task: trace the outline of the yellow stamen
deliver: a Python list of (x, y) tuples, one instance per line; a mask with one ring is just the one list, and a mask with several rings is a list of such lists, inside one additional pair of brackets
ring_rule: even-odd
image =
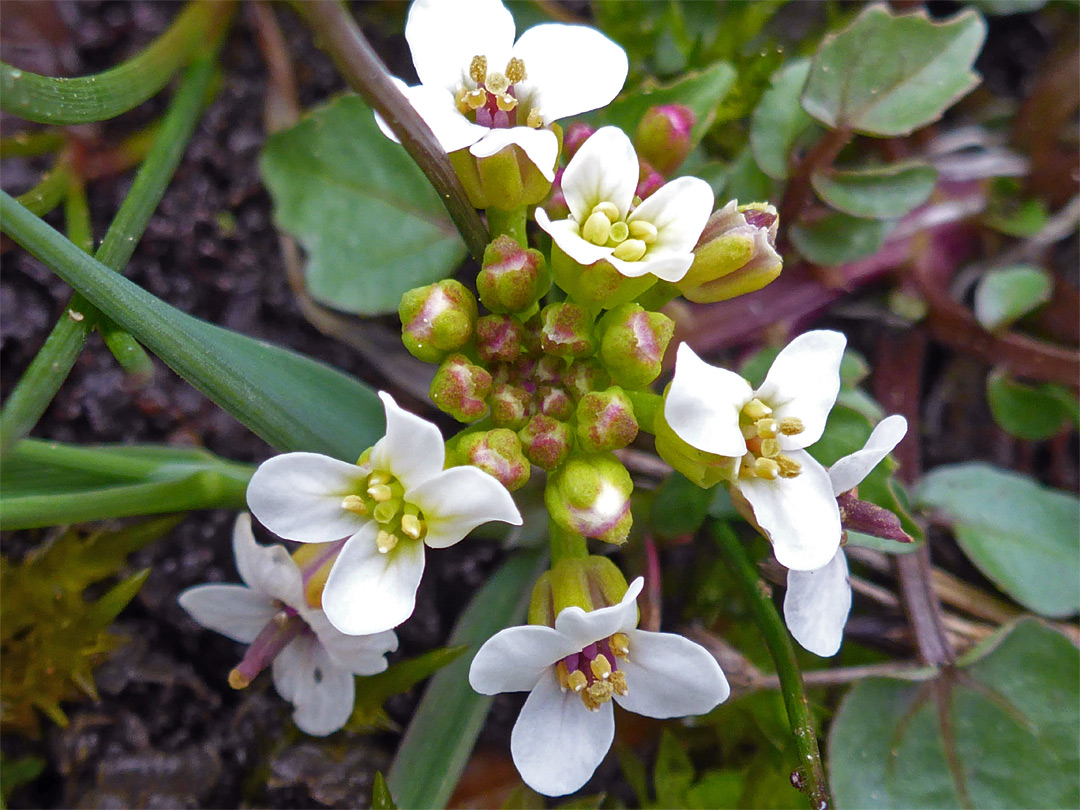
[(772, 409), (755, 397), (742, 408), (742, 413), (751, 419), (755, 421), (768, 416), (772, 413)]
[(472, 80), (478, 84), (484, 83), (487, 73), (487, 60), (485, 55), (477, 55), (472, 58), (469, 70), (469, 75)]
[(588, 218), (585, 223), (582, 231), (582, 235), (585, 240), (595, 245), (602, 246), (607, 242), (611, 229), (611, 222), (605, 214), (601, 212), (594, 211)]
[(636, 220), (629, 224), (629, 229), (632, 236), (643, 241), (647, 244), (651, 244), (656, 240), (658, 233), (657, 228), (652, 223), (642, 220)]
[(621, 696), (624, 696), (628, 694), (628, 687), (626, 681), (625, 674), (621, 671), (616, 671), (611, 673), (609, 680), (615, 693)]
[(798, 417), (785, 417), (780, 422), (780, 430), (783, 435), (791, 436), (800, 434), (804, 429), (804, 424)]
[(761, 441), (761, 454), (768, 458), (774, 458), (780, 454), (781, 448), (778, 440), (774, 438), (768, 438)]
[(756, 424), (751, 422), (752, 423), (740, 423), (740, 430), (744, 438), (748, 440), (755, 438), (758, 436)]
[(508, 112), (514, 109), (517, 105), (517, 99), (507, 94), (503, 94), (496, 97), (497, 108), (502, 111)]
[(776, 419), (769, 417), (757, 420), (755, 424), (758, 434), (764, 439), (773, 439), (778, 435), (780, 428), (780, 424)]
[(381, 503), (390, 499), (393, 495), (391, 488), (386, 484), (381, 483), (368, 486), (367, 494), (375, 501)]
[(526, 120), (526, 126), (533, 128), (541, 128), (543, 125), (543, 119), (542, 114), (537, 108), (533, 108), (529, 113)]
[(610, 647), (617, 657), (626, 658), (629, 651), (629, 640), (628, 635), (620, 632), (613, 634), (610, 638)]
[(485, 84), (486, 88), (492, 93), (497, 95), (505, 93), (509, 87), (510, 83), (507, 78), (502, 73), (494, 72), (487, 76)]
[(755, 460), (754, 468), (754, 472), (758, 478), (769, 480), (775, 480), (780, 475), (780, 467), (778, 463), (772, 459), (768, 458), (759, 458)]
[(378, 549), (381, 554), (389, 553), (399, 543), (399, 538), (394, 534), (380, 529), (376, 538), (376, 544)]
[(612, 224), (610, 238), (611, 240), (618, 244), (624, 242), (628, 237), (630, 233), (630, 230), (627, 224), (623, 221), (617, 221)]
[(784, 455), (779, 455), (774, 459), (780, 468), (780, 476), (787, 478), (791, 478), (800, 474), (802, 465), (798, 462)]
[(582, 700), (586, 707), (591, 711), (595, 711), (603, 704), (610, 700), (614, 692), (612, 685), (606, 680), (598, 680), (591, 683), (582, 694)]
[(419, 517), (409, 514), (404, 514), (401, 519), (401, 529), (402, 533), (414, 540), (418, 540), (423, 534), (426, 528), (425, 524)]
[(523, 60), (517, 57), (513, 57), (508, 61), (505, 71), (506, 77), (512, 85), (527, 79), (527, 72)]
[(563, 690), (567, 690), (570, 688), (569, 679), (569, 673), (564, 661), (559, 661), (556, 668), (559, 685)]
[(348, 495), (342, 500), (341, 507), (345, 510), (364, 516), (368, 515), (368, 509), (362, 497), (358, 495)]
[(614, 257), (624, 261), (631, 262), (640, 260), (645, 254), (647, 250), (647, 245), (643, 241), (636, 239), (628, 239), (616, 247), (613, 253)]
[(599, 212), (604, 214), (608, 219), (614, 222), (620, 219), (620, 213), (618, 207), (613, 203), (609, 201), (604, 201), (599, 203), (592, 209), (593, 213)]
[(377, 470), (372, 472), (368, 478), (368, 485), (386, 484), (389, 484), (392, 479), (392, 475), (385, 471)]
[(576, 670), (568, 674), (568, 685), (570, 689), (576, 693), (581, 693), (586, 687), (588, 683), (586, 674), (580, 670)]
[(231, 688), (238, 690), (243, 689), (249, 686), (251, 682), (249, 678), (235, 668), (228, 673), (228, 682)]
[(481, 89), (476, 89), (467, 93), (465, 97), (465, 102), (471, 110), (476, 110), (485, 106), (487, 102), (487, 94), (485, 90)]
[(607, 679), (610, 675), (612, 671), (611, 665), (607, 658), (602, 654), (598, 654), (590, 663), (590, 669), (595, 677), (603, 679)]

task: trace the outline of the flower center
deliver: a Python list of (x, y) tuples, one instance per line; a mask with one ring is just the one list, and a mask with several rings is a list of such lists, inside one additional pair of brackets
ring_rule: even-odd
[(281, 609), (264, 627), (256, 638), (249, 646), (241, 662), (229, 673), (228, 681), (233, 689), (245, 689), (262, 670), (269, 666), (288, 643), (306, 631), (310, 631), (305, 621), (294, 609), (279, 603)]
[(562, 691), (571, 690), (580, 695), (583, 704), (591, 711), (595, 711), (615, 695), (626, 695), (628, 691), (625, 675), (618, 667), (617, 658), (627, 658), (629, 650), (629, 637), (623, 633), (616, 633), (610, 637), (591, 644), (579, 653), (571, 654), (557, 664), (557, 674)]
[(747, 443), (748, 452), (743, 457), (739, 473), (740, 477), (771, 480), (796, 477), (801, 472), (801, 465), (796, 461), (782, 454), (779, 439), (780, 435), (792, 436), (801, 433), (804, 428), (802, 421), (790, 416), (779, 420), (771, 416), (774, 410), (755, 397), (742, 408), (739, 417), (740, 428)]
[(470, 63), (469, 77), (476, 86), (471, 89), (463, 85), (457, 91), (455, 99), (458, 110), (465, 116), (479, 125), (491, 128), (509, 128), (519, 125), (519, 120), (530, 128), (539, 128), (544, 125), (540, 109), (533, 107), (523, 111), (516, 85), (528, 79), (524, 61), (516, 57), (510, 59), (503, 72), (489, 71), (486, 55), (475, 55)]
[(616, 205), (609, 201), (603, 201), (593, 208), (581, 227), (581, 235), (587, 241), (595, 245), (614, 248), (614, 257), (627, 262), (637, 261), (644, 257), (649, 246), (656, 241), (658, 233), (657, 228), (652, 223), (642, 220), (637, 220), (628, 223), (621, 215)]
[(390, 472), (375, 470), (361, 482), (359, 494), (346, 495), (341, 504), (343, 509), (373, 519), (378, 525), (376, 541), (380, 553), (388, 553), (404, 539), (420, 540), (425, 536), (427, 527), (422, 513), (416, 505), (404, 501), (404, 486)]

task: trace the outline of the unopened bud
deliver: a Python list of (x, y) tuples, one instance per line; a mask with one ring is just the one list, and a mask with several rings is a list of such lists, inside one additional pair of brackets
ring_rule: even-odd
[(533, 375), (534, 381), (540, 385), (554, 385), (561, 384), (563, 375), (567, 368), (567, 363), (563, 358), (550, 355), (544, 355), (537, 361)]
[(580, 399), (576, 411), (578, 445), (584, 450), (592, 452), (611, 451), (628, 446), (637, 436), (639, 427), (634, 414), (633, 406), (621, 388), (611, 387), (605, 391), (587, 393)]
[(653, 382), (661, 371), (663, 358), (674, 331), (674, 321), (661, 313), (648, 311), (639, 305), (631, 303), (612, 309), (601, 318), (598, 328), (601, 333), (599, 359), (616, 384), (629, 389), (643, 388)]
[(539, 405), (539, 409), (542, 414), (564, 421), (570, 418), (574, 412), (574, 402), (565, 389), (556, 386), (544, 385), (538, 388), (536, 396)]
[(590, 391), (604, 390), (610, 386), (610, 376), (599, 363), (590, 358), (575, 360), (566, 368), (561, 377), (564, 387), (574, 399), (578, 400)]
[[(497, 208), (508, 211), (528, 205), (537, 205), (546, 198), (551, 188), (551, 183), (517, 144), (510, 144), (491, 156), (477, 158), (466, 148), (450, 152), (449, 157), (473, 207), (481, 209)], [(543, 167), (546, 172), (553, 172), (555, 166)]]
[(646, 199), (666, 183), (664, 176), (655, 169), (647, 162), (643, 160), (639, 160), (639, 178), (637, 186), (635, 190), (635, 195), (642, 200)]
[(691, 134), (697, 119), (695, 113), (688, 107), (679, 103), (650, 107), (641, 120), (634, 135), (634, 144), (639, 157), (653, 166), (662, 175), (669, 176), (684, 162), (692, 148)]
[(480, 298), (486, 308), (494, 313), (514, 313), (526, 311), (550, 289), (550, 276), (544, 256), (537, 250), (523, 248), (510, 236), (504, 234), (495, 238), (485, 249), (482, 268), (477, 277), (477, 286)]
[[(528, 614), (528, 623), (532, 625), (538, 625), (554, 627), (556, 615), (551, 579), (551, 571), (546, 571), (537, 581), (532, 592)], [(564, 666), (559, 678), (565, 677), (567, 673)]]
[(562, 178), (565, 168), (560, 168), (556, 172), (550, 196), (543, 206), (549, 217), (553, 221), (568, 219), (571, 213), (562, 186)]
[(542, 413), (531, 417), (526, 426), (517, 433), (525, 454), (529, 461), (547, 471), (554, 470), (564, 462), (573, 448), (574, 443), (571, 428), (565, 423)]
[(487, 400), (489, 405), (492, 419), (496, 426), (516, 431), (525, 425), (530, 416), (531, 397), (523, 388), (509, 384), (503, 383), (494, 386)]
[(492, 381), (490, 374), (484, 369), (470, 362), (464, 355), (456, 354), (448, 357), (440, 366), (430, 386), (430, 398), (444, 412), (449, 414), (459, 421), (467, 423), (478, 420), (486, 414), (488, 409), (485, 401), (491, 391)]
[(472, 338), (478, 312), (476, 298), (464, 285), (454, 280), (446, 280), (410, 290), (403, 295), (399, 307), (399, 314), (402, 325), (402, 340), (409, 352), (425, 362), (440, 362), (448, 353), (456, 350), (467, 344)]
[[(569, 607), (577, 607), (588, 612), (618, 605), (628, 590), (626, 580), (619, 568), (607, 557), (595, 555), (584, 557), (564, 557), (558, 560), (547, 575), (555, 615)], [(588, 661), (594, 662), (603, 656), (593, 645), (584, 651)]]
[(476, 349), (480, 358), (489, 363), (496, 361), (511, 362), (517, 359), (522, 349), (524, 331), (520, 323), (511, 317), (503, 315), (489, 315), (478, 319), (476, 323)]
[(633, 485), (628, 471), (614, 455), (603, 453), (574, 455), (555, 472), (549, 476), (545, 494), (545, 503), (552, 518), (560, 527), (586, 537), (597, 538), (619, 546), (626, 541), (632, 524), (630, 501)]
[(588, 313), (578, 305), (568, 302), (548, 304), (542, 311), (541, 343), (544, 353), (564, 357), (582, 357), (592, 354), (595, 349), (593, 338), (593, 323)]
[(523, 454), (521, 442), (516, 434), (509, 430), (501, 428), (494, 430), (467, 434), (463, 436), (457, 446), (457, 454), (464, 460), (495, 478), (510, 491), (514, 491), (525, 485), (530, 478), (531, 470), (529, 462)]
[(564, 252), (554, 242), (551, 254), (551, 271), (554, 282), (575, 301), (600, 309), (608, 309), (633, 300), (642, 294), (657, 282), (657, 278), (651, 274), (635, 277), (623, 276), (609, 261), (601, 260), (589, 265), (582, 265)]
[(872, 503), (859, 500), (853, 492), (845, 492), (837, 498), (843, 528), (878, 537), (905, 543), (913, 543), (913, 538), (905, 532), (899, 517), (891, 511)]
[(564, 152), (567, 160), (571, 159), (588, 138), (595, 132), (595, 129), (589, 125), (581, 122), (574, 122), (569, 125), (565, 132), (563, 144)]

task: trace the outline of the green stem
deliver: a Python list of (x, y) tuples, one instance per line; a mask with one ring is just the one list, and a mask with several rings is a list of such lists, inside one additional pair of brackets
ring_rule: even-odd
[(657, 312), (681, 294), (678, 288), (673, 284), (661, 280), (639, 296), (637, 301), (644, 309)]
[(523, 206), (508, 211), (496, 208), (487, 208), (486, 213), (489, 231), (492, 240), (503, 234), (510, 236), (522, 247), (528, 247), (526, 230), (527, 216), (527, 206)]
[(70, 165), (65, 158), (61, 157), (36, 185), (16, 198), (19, 202), (36, 215), (43, 216), (54, 209), (64, 198), (68, 190), (72, 174)]
[(663, 407), (663, 397), (648, 390), (625, 390), (624, 392), (630, 400), (634, 410), (634, 414), (640, 429), (651, 434), (655, 434), (655, 418), (661, 411)]
[(0, 62), (0, 109), (26, 120), (57, 125), (70, 125), (110, 119), (132, 109), (160, 91), (169, 80), (194, 54), (215, 49), (231, 18), (235, 3), (190, 2), (169, 28), (143, 51), (131, 59), (115, 67), (95, 75), (72, 78), (53, 78), (18, 69)]
[(776, 667), (785, 704), (799, 757), (799, 769), (803, 776), (805, 785), (803, 789), (815, 810), (832, 806), (818, 744), (817, 736), (791, 639), (753, 564), (750, 560), (741, 541), (728, 524), (717, 521), (712, 524), (712, 533), (727, 563), (749, 599), (751, 608)]
[(77, 174), (71, 174), (64, 201), (65, 229), (68, 239), (79, 248), (89, 254), (94, 255), (94, 242), (91, 217), (83, 178)]
[(65, 145), (65, 137), (60, 131), (23, 131), (7, 137), (0, 138), (0, 158), (21, 158), (34, 157), (58, 151)]
[(551, 564), (553, 568), (561, 559), (585, 558), (589, 556), (586, 539), (579, 534), (564, 529), (557, 524), (553, 520), (549, 520), (549, 537), (551, 552)]
[[(213, 59), (206, 57), (197, 61), (188, 68), (163, 122), (154, 145), (140, 169), (127, 196), (96, 254), (98, 260), (117, 272), (126, 264), (175, 171), (201, 110), (206, 90), (213, 75)], [(99, 318), (99, 312), (81, 295), (75, 295), (44, 344), (0, 411), (0, 454), (33, 428), (69, 373), (89, 333)]]

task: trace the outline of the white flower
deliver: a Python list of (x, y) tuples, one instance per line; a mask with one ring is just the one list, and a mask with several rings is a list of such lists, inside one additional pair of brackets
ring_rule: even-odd
[(567, 220), (552, 221), (541, 207), (535, 213), (538, 224), (548, 232), (561, 250), (580, 265), (590, 265), (602, 260), (609, 261), (623, 276), (635, 278), (650, 274), (672, 283), (684, 278), (694, 259), (693, 250), (710, 216), (714, 200), (710, 185), (700, 178), (682, 177), (668, 182), (631, 211), (639, 176), (639, 161), (629, 138), (617, 127), (603, 127), (587, 139), (565, 169), (560, 183), (571, 215)]
[(272, 661), (273, 684), (280, 695), (294, 705), (293, 721), (303, 732), (322, 737), (342, 728), (354, 708), (355, 675), (371, 675), (387, 669), (386, 653), (397, 649), (397, 637), (392, 630), (365, 636), (348, 636), (333, 628), (322, 611), (311, 607), (305, 598), (302, 573), (283, 545), (261, 546), (255, 540), (247, 513), (239, 515), (234, 527), (233, 546), (238, 571), (246, 585), (208, 584), (188, 589), (179, 596), (179, 604), (201, 625), (250, 646), (241, 663), (230, 673), (229, 682), (236, 688), (243, 688)]
[(576, 606), (560, 611), (553, 627), (530, 625), (505, 629), (487, 641), (477, 654), (470, 668), (469, 683), (480, 694), (520, 691), (531, 692), (514, 726), (510, 743), (513, 759), (525, 783), (542, 794), (556, 796), (574, 792), (585, 784), (610, 748), (614, 733), (613, 699), (629, 711), (655, 718), (668, 718), (707, 713), (729, 696), (730, 688), (716, 660), (702, 647), (678, 635), (637, 630), (638, 614), (635, 601), (642, 588), (643, 578), (637, 578), (618, 605), (587, 612)]
[(737, 373), (705, 364), (686, 343), (679, 345), (674, 377), (665, 398), (664, 419), (679, 438), (700, 451), (739, 459), (733, 486), (749, 504), (759, 527), (772, 543), (777, 560), (788, 568), (805, 571), (820, 569), (832, 559), (841, 541), (841, 520), (828, 472), (803, 449), (819, 440), (840, 388), (839, 367), (847, 340), (842, 334), (830, 331), (811, 331), (796, 338), (777, 355), (762, 386), (756, 390)]
[[(413, 87), (398, 84), (448, 153), (467, 148), (477, 158), (489, 157), (512, 144), (518, 145), (549, 182), (553, 180), (559, 140), (549, 127), (552, 122), (605, 106), (621, 91), (628, 72), (627, 54), (617, 45), (592, 27), (549, 23), (527, 29), (516, 42), (513, 15), (497, 0), (415, 0), (410, 8), (405, 32), (420, 85)], [(395, 138), (383, 120), (378, 120), (385, 135)]]
[(445, 446), (437, 426), (400, 408), (388, 393), (379, 392), (386, 410), (386, 434), (356, 465), (314, 453), (289, 453), (270, 458), (255, 471), (247, 491), (248, 504), (255, 517), (273, 533), (292, 541), (318, 543), (347, 538), (331, 570), (322, 597), (323, 610), (336, 628), (351, 635), (376, 633), (397, 626), (411, 615), (425, 563), (425, 546), (442, 549), (458, 542), (477, 526), (492, 519), (520, 526), (522, 519), (508, 491), (496, 479), (471, 465), (444, 470)]
[[(806, 650), (825, 657), (834, 656), (839, 649), (852, 600), (846, 557), (842, 549), (838, 549), (830, 562), (822, 568), (810, 571), (789, 570), (784, 605), (785, 621), (792, 635)], [(892, 415), (878, 423), (863, 449), (838, 460), (828, 471), (835, 498), (857, 486), (892, 450), (906, 434), (907, 424), (902, 416)]]

